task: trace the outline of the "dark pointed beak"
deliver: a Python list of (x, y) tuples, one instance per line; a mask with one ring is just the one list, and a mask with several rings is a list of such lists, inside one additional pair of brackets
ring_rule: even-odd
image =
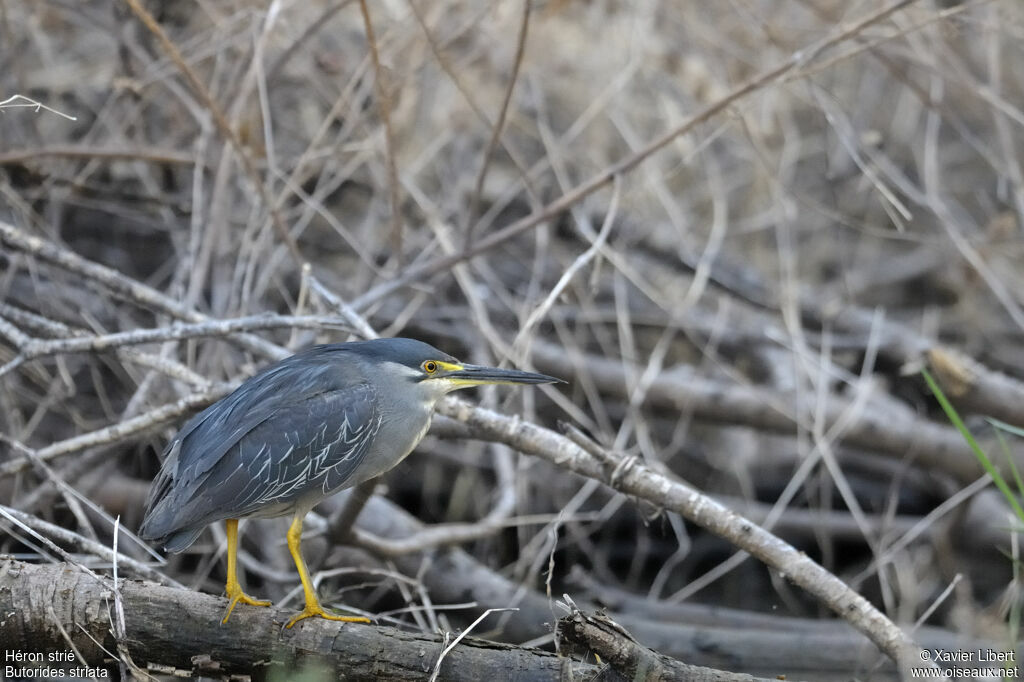
[(560, 379), (542, 374), (510, 369), (503, 369), (483, 366), (463, 364), (460, 369), (445, 373), (444, 377), (466, 386), (496, 384), (534, 384), (567, 383)]

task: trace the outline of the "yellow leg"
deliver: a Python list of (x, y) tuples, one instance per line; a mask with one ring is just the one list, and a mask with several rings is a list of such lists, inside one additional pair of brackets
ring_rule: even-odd
[(238, 542), (237, 530), (238, 524), (238, 519), (227, 519), (226, 524), (227, 540), (228, 544), (227, 553), (227, 577), (226, 590), (227, 596), (231, 601), (226, 614), (222, 620), (222, 624), (226, 623), (238, 602), (256, 606), (270, 606), (272, 602), (254, 599), (244, 593), (237, 579), (236, 564), (236, 557)]
[(290, 628), (299, 621), (308, 617), (317, 616), (330, 620), (348, 622), (370, 623), (369, 619), (362, 617), (353, 617), (339, 616), (327, 613), (320, 604), (308, 572), (306, 564), (302, 555), (300, 546), (303, 520), (302, 515), (297, 514), (294, 519), (287, 533), (287, 538), (289, 550), (295, 562), (303, 587), (305, 598), (305, 607), (303, 611), (297, 614), (287, 623), (286, 628)]

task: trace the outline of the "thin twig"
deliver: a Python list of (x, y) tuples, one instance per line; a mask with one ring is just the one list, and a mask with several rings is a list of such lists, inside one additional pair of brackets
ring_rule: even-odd
[(492, 613), (499, 612), (518, 611), (518, 608), (493, 608), (487, 610), (479, 616), (467, 627), (449, 644), (442, 650), (435, 664), (433, 673), (430, 678), (430, 682), (436, 682), (439, 674), (442, 662), (446, 655), (460, 642), (485, 618)]
[[(19, 250), (51, 264), (69, 273), (78, 275), (88, 282), (93, 282), (138, 305), (193, 323), (208, 321), (209, 317), (197, 312), (166, 295), (113, 269), (86, 259), (71, 251), (50, 241), (28, 234), (8, 223), (0, 220), (0, 242), (11, 248)], [(239, 334), (230, 337), (232, 341), (267, 358), (280, 359), (288, 355), (286, 350), (252, 334)]]
[(499, 112), (498, 118), (493, 127), (491, 135), (484, 153), (481, 165), (467, 211), (464, 230), (465, 236), (464, 248), (468, 248), (472, 243), (476, 217), (482, 197), (484, 185), (493, 155), (499, 144), (504, 130), (508, 112), (515, 86), (517, 82), (524, 57), (532, 4), (531, 0), (523, 0), (522, 18), (517, 38), (517, 44), (512, 69)]
[(288, 316), (267, 314), (233, 319), (221, 319), (189, 324), (178, 324), (156, 329), (139, 329), (102, 335), (46, 340), (32, 339), (18, 343), (20, 356), (26, 361), (59, 354), (88, 353), (106, 352), (124, 346), (146, 344), (174, 340), (208, 337), (225, 337), (241, 332), (281, 328), (320, 329), (329, 328), (350, 332), (351, 328), (340, 318), (333, 316)]
[(195, 71), (189, 67), (181, 52), (154, 18), (142, 5), (140, 0), (125, 0), (133, 12), (146, 27), (157, 39), (171, 60), (186, 79), (190, 87), (211, 115), (217, 128), (232, 147), (240, 159), (247, 176), (253, 184), (269, 214), (280, 239), (287, 247), (297, 266), (301, 267), (305, 260), (301, 253), (272, 197), (251, 156), (208, 89), (203, 85)]
[(35, 100), (19, 94), (16, 94), (0, 102), (0, 110), (12, 108), (32, 108), (37, 113), (42, 110), (55, 114), (71, 121), (77, 121), (77, 117), (72, 116), (42, 104)]
[(383, 122), (385, 137), (385, 152), (389, 187), (391, 244), (394, 256), (400, 268), (402, 264), (403, 229), (399, 190), (400, 186), (395, 158), (395, 144), (391, 121), (391, 85), (385, 77), (385, 73), (381, 66), (378, 51), (378, 46), (366, 0), (359, 0), (360, 7), (375, 74), (375, 88), (377, 96), (378, 112)]
[(90, 160), (99, 159), (114, 161), (119, 160), (142, 160), (159, 164), (183, 165), (192, 166), (197, 162), (194, 154), (166, 148), (141, 146), (117, 148), (107, 147), (99, 147), (81, 144), (69, 144), (65, 145), (55, 145), (0, 152), (0, 165), (13, 165), (50, 157)]
[[(195, 392), (175, 402), (163, 405), (133, 418), (121, 421), (103, 428), (59, 441), (35, 451), (40, 461), (45, 461), (93, 447), (125, 440), (161, 426), (166, 423), (210, 404), (229, 392), (230, 385), (214, 385), (210, 390)], [(28, 458), (22, 456), (11, 459), (0, 466), (0, 477), (17, 473), (25, 469), (29, 464)]]
[[(78, 534), (45, 521), (34, 516), (0, 504), (0, 514), (20, 527), (30, 530), (34, 536), (45, 541), (50, 548), (71, 563), (75, 563), (70, 555), (51, 541), (49, 537), (71, 544), (105, 561), (111, 562), (115, 559), (112, 550), (104, 544), (90, 540)], [(184, 588), (181, 584), (146, 565), (122, 554), (118, 554), (118, 560), (135, 574), (145, 579), (171, 587)], [(98, 575), (82, 566), (89, 574), (99, 579)]]

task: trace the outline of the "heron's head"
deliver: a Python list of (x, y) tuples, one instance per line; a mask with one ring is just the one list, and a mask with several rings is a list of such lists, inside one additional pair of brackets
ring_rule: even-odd
[(463, 363), (451, 356), (425, 343), (411, 339), (399, 338), (388, 338), (358, 343), (358, 352), (379, 366), (380, 375), (398, 380), (392, 383), (399, 390), (406, 390), (427, 402), (435, 401), (449, 392), (463, 388), (495, 384), (539, 384), (558, 383), (563, 381), (547, 375), (517, 370), (497, 368)]

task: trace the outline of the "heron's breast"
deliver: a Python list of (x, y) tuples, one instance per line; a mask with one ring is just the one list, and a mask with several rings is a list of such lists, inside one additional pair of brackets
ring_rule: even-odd
[(359, 476), (364, 480), (386, 472), (401, 462), (412, 452), (428, 431), (431, 421), (431, 414), (424, 415), (410, 415), (400, 416), (393, 420), (384, 420), (365, 463), (370, 476)]

